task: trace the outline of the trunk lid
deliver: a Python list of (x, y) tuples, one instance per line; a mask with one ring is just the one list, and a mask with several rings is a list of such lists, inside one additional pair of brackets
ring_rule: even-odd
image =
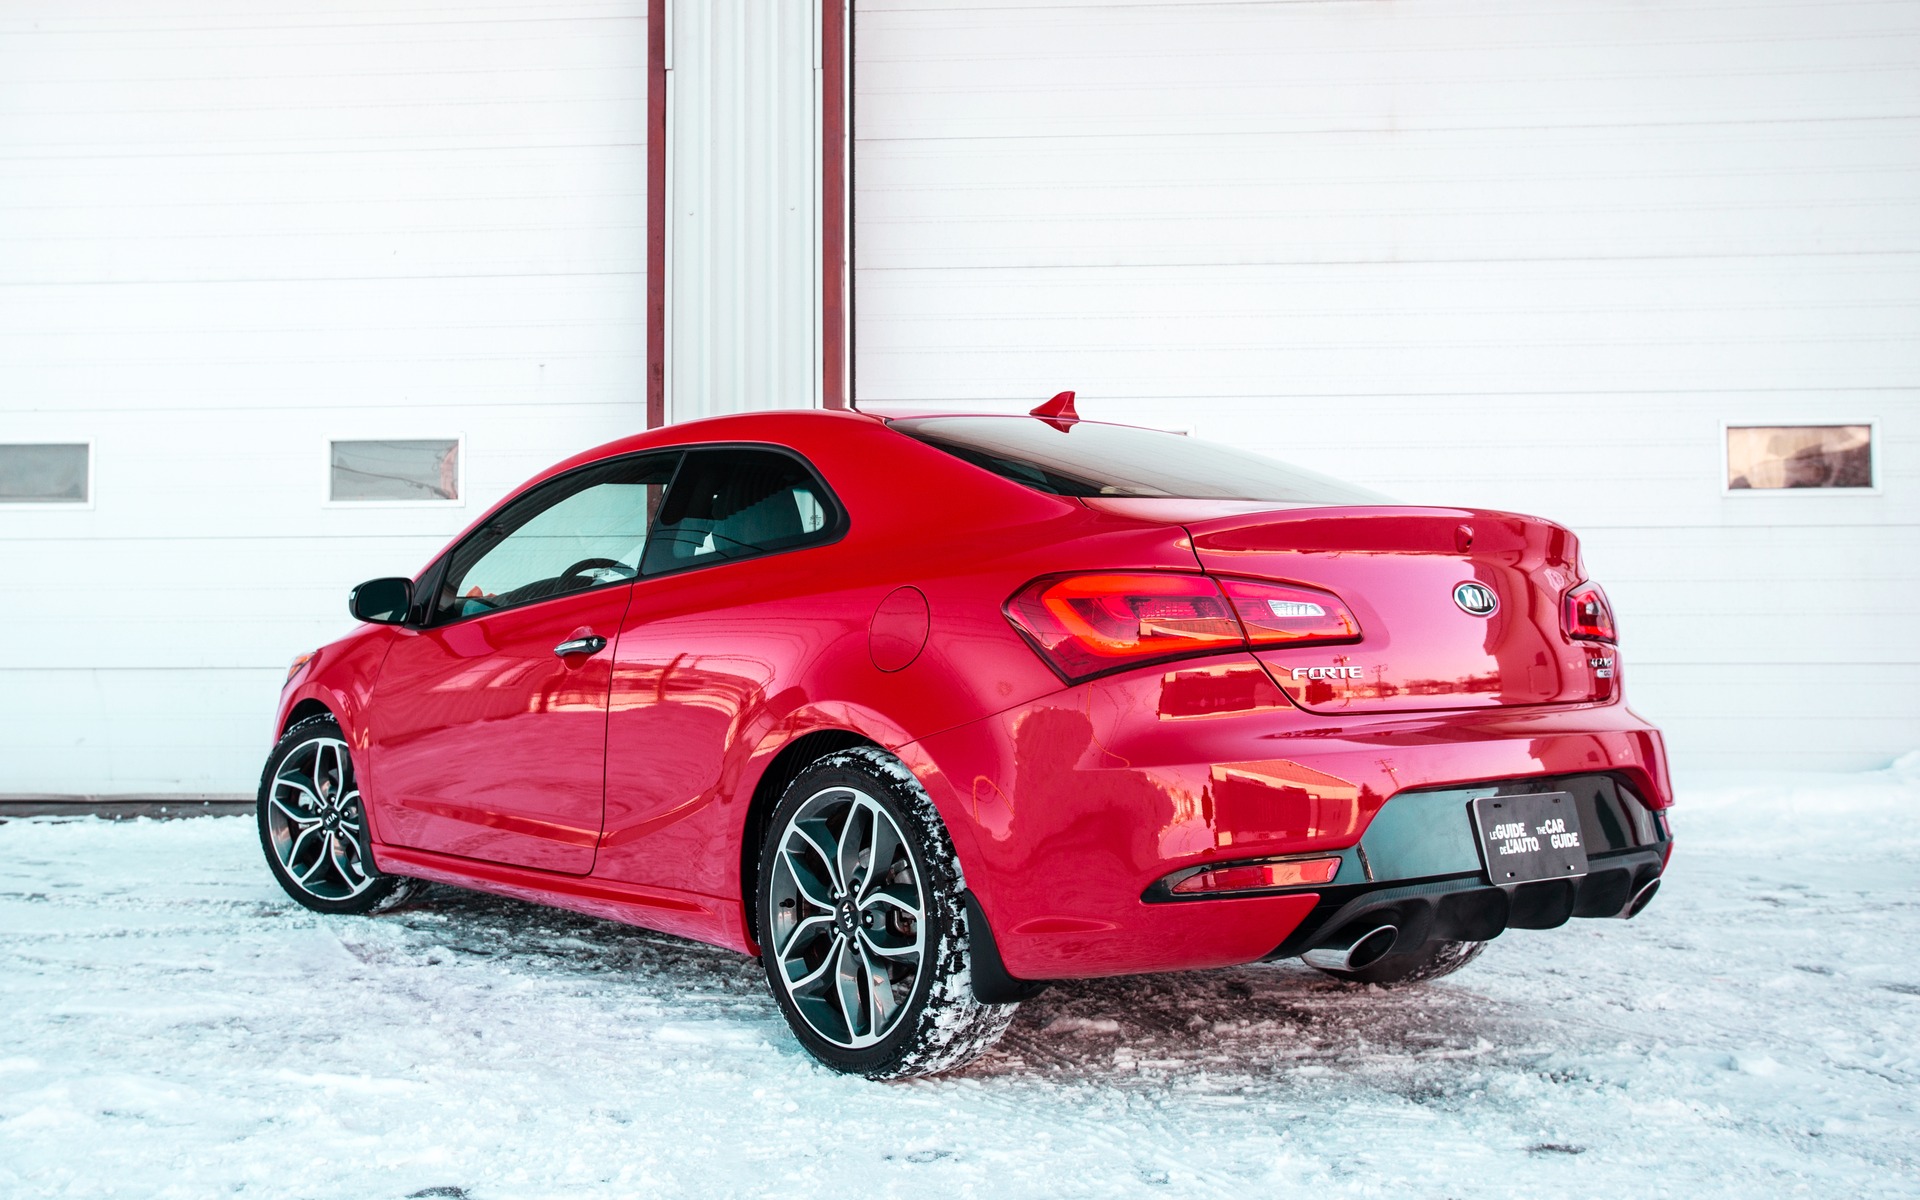
[[(1354, 643), (1259, 651), (1259, 656), (1282, 688), (1302, 707), (1320, 713), (1413, 711), (1600, 702), (1612, 699), (1617, 685), (1613, 647), (1571, 640), (1562, 629), (1562, 598), (1583, 577), (1577, 540), (1569, 530), (1544, 519), (1484, 510), (1396, 507), (1316, 508), (1213, 515), (1184, 514), (1196, 555), (1208, 573), (1300, 584), (1335, 592), (1360, 622), (1362, 638)], [(1485, 598), (1473, 585), (1488, 589), (1496, 606), (1482, 616)]]

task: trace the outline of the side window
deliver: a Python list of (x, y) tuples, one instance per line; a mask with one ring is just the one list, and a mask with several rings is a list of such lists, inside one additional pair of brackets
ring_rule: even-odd
[(643, 570), (650, 574), (740, 559), (830, 540), (837, 532), (840, 512), (833, 498), (807, 467), (789, 455), (767, 450), (742, 449), (691, 450), (668, 496), (647, 549)]
[(624, 583), (636, 577), (647, 548), (651, 521), (680, 456), (669, 453), (617, 460), (589, 467), (543, 485), (503, 510), (455, 549), (439, 592), (434, 620), (447, 621), (593, 588)]

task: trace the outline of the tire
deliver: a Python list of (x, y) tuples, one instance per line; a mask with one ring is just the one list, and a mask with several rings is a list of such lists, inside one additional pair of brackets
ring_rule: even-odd
[(1429, 941), (1413, 952), (1387, 955), (1365, 968), (1357, 970), (1317, 969), (1336, 978), (1357, 983), (1391, 986), (1424, 982), (1443, 977), (1461, 969), (1478, 957), (1486, 947), (1484, 941)]
[[(1019, 1005), (980, 1003), (973, 990), (963, 878), (945, 827), (919, 782), (899, 761), (874, 747), (857, 747), (825, 756), (804, 770), (786, 789), (772, 815), (761, 851), (756, 903), (768, 986), (799, 1042), (826, 1067), (876, 1080), (901, 1079), (956, 1069), (990, 1048), (1005, 1030)], [(887, 865), (874, 874), (875, 851), (885, 855)]]
[(263, 851), (272, 874), (291, 898), (311, 910), (329, 914), (362, 914), (395, 907), (414, 893), (415, 882), (380, 872), (375, 866), (350, 752), (339, 725), (332, 716), (315, 716), (293, 724), (275, 747), (263, 772), (257, 800), (257, 825)]

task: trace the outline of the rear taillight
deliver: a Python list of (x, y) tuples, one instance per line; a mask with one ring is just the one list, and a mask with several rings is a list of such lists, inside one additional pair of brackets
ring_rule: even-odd
[(1565, 631), (1572, 638), (1612, 643), (1617, 640), (1614, 617), (1605, 593), (1598, 585), (1590, 582), (1582, 582), (1567, 592), (1563, 601), (1563, 623)]
[(1068, 678), (1077, 681), (1118, 667), (1245, 646), (1244, 634), (1219, 586), (1207, 576), (1151, 573), (1104, 573), (1043, 578), (1030, 584), (1009, 601), (1006, 614), (1052, 665)]
[(1360, 633), (1358, 622), (1336, 595), (1316, 589), (1249, 580), (1227, 578), (1220, 581), (1243, 623), (1251, 643), (1257, 647), (1358, 639)]
[(1009, 619), (1066, 680), (1078, 681), (1113, 670), (1220, 651), (1359, 637), (1358, 625), (1336, 596), (1312, 589), (1239, 580), (1217, 581), (1205, 575), (1165, 572), (1116, 572), (1042, 577), (1021, 590), (1005, 606)]

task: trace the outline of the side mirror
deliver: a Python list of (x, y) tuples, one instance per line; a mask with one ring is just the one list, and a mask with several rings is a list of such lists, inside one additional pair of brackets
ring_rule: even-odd
[(409, 616), (412, 597), (412, 581), (402, 577), (378, 578), (361, 584), (349, 594), (349, 612), (356, 620), (378, 624), (403, 624)]

